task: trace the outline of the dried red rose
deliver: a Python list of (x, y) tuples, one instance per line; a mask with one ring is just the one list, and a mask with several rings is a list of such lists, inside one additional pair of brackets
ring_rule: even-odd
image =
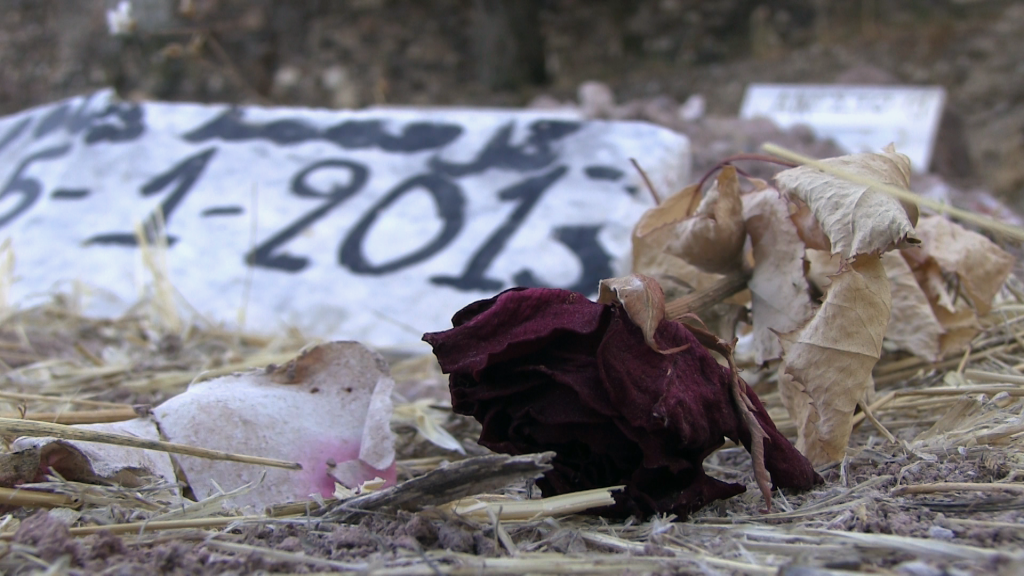
[[(726, 483), (705, 475), (701, 462), (728, 438), (751, 449), (751, 434), (730, 395), (731, 371), (720, 365), (688, 329), (674, 321), (662, 321), (653, 336), (660, 350), (685, 347), (680, 353), (661, 354), (646, 343), (643, 332), (629, 318), (620, 305), (595, 304), (576, 292), (541, 288), (515, 289), (472, 304), (455, 314), (451, 330), (424, 335), (449, 378), (454, 412), (473, 416), (483, 425), (479, 443), (493, 450), (513, 455), (554, 450), (553, 469), (537, 482), (546, 496), (623, 484), (627, 488), (616, 496), (616, 506), (594, 512), (610, 515), (673, 513), (683, 518), (707, 504), (745, 491), (743, 485)], [(753, 391), (743, 383), (754, 416), (765, 432), (764, 463), (776, 487), (806, 489), (821, 481), (806, 459), (779, 433)]]

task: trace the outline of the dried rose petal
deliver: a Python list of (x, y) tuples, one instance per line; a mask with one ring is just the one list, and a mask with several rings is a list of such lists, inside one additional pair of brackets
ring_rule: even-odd
[[(730, 370), (720, 365), (686, 328), (672, 321), (662, 321), (654, 337), (660, 349), (689, 346), (676, 354), (662, 355), (647, 345), (641, 329), (631, 322), (621, 306), (596, 304), (577, 293), (550, 288), (511, 289), (493, 298), (471, 304), (453, 316), (454, 329), (424, 335), (450, 380), (453, 408), (458, 413), (471, 415), (483, 424), (479, 443), (498, 452), (521, 454), (552, 450), (557, 453), (552, 469), (538, 484), (546, 495), (626, 484), (614, 507), (593, 511), (606, 515), (673, 513), (683, 518), (707, 504), (745, 491), (743, 485), (726, 483), (707, 476), (701, 462), (728, 438), (750, 448), (751, 436), (730, 396)], [(762, 404), (747, 386), (754, 414), (766, 433), (765, 463), (775, 486), (806, 489), (821, 480), (804, 457), (775, 428)]]

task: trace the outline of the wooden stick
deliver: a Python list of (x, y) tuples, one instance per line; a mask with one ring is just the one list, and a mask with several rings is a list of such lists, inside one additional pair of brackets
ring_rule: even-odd
[(180, 454), (202, 458), (231, 461), (250, 464), (298, 470), (303, 469), (299, 463), (267, 458), (243, 455), (168, 442), (144, 439), (132, 436), (90, 430), (57, 424), (6, 418), (0, 418), (0, 433), (33, 437), (53, 437), (71, 440), (102, 443)]
[(678, 320), (688, 314), (699, 312), (743, 290), (752, 276), (749, 270), (741, 270), (727, 275), (707, 288), (668, 302), (665, 309), (666, 317), (673, 320)]
[(75, 498), (65, 495), (18, 488), (6, 488), (0, 487), (0, 504), (4, 505), (30, 507), (69, 507), (76, 508), (82, 504)]
[(139, 413), (131, 406), (118, 408), (81, 411), (47, 412), (27, 413), (23, 416), (18, 413), (0, 413), (0, 418), (19, 419), (68, 425), (119, 422), (133, 419), (139, 417)]
[(310, 510), (312, 516), (324, 516), (327, 520), (345, 521), (355, 515), (385, 507), (393, 507), (416, 510), (429, 506), (444, 504), (462, 498), (491, 491), (519, 481), (536, 479), (552, 468), (550, 462), (554, 455), (554, 451), (516, 456), (500, 455), (489, 455), (465, 459), (387, 488), (338, 502), (326, 510)]
[(212, 517), (176, 520), (125, 523), (96, 526), (73, 527), (69, 529), (72, 536), (86, 536), (105, 530), (114, 534), (137, 533), (165, 530), (196, 528), (220, 528), (236, 522), (253, 521), (267, 521), (268, 518), (261, 516), (236, 516), (232, 517)]
[(986, 394), (993, 395), (1005, 392), (1010, 396), (1024, 396), (1024, 389), (1017, 387), (977, 386), (964, 386), (966, 387), (947, 388), (949, 387), (937, 388), (929, 388), (900, 390), (893, 392), (897, 396), (955, 396), (971, 394)]
[(1013, 492), (1019, 494), (1024, 494), (1024, 484), (981, 483), (947, 482), (940, 483), (924, 484), (904, 486), (898, 486), (891, 491), (891, 495), (938, 493), (961, 491), (1000, 492)]
[(203, 543), (205, 547), (212, 548), (235, 553), (241, 556), (258, 555), (269, 561), (286, 563), (310, 565), (333, 570), (337, 572), (361, 572), (366, 573), (371, 566), (367, 563), (347, 563), (313, 556), (309, 556), (304, 553), (290, 552), (271, 548), (240, 543), (227, 542), (211, 538)]
[(1024, 376), (1006, 374), (1002, 374), (972, 369), (962, 372), (965, 378), (981, 383), (1000, 383), (1020, 385), (1024, 384)]
[(0, 398), (6, 398), (18, 400), (25, 400), (60, 403), (77, 404), (99, 408), (113, 408), (132, 407), (127, 404), (76, 398), (70, 397), (56, 396), (0, 391)]
[(655, 205), (660, 205), (662, 200), (645, 172), (634, 158), (630, 158), (630, 161), (641, 176), (654, 201)]

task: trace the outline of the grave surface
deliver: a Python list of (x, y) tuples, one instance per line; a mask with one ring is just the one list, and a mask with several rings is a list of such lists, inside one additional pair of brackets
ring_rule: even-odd
[(12, 301), (28, 305), (73, 280), (88, 285), (86, 310), (98, 314), (116, 313), (138, 299), (144, 277), (136, 229), (157, 240), (161, 218), (165, 223), (169, 279), (190, 305), (207, 319), (236, 327), (244, 309), (245, 329), (269, 334), (291, 325), (314, 337), (356, 339), (384, 347), (416, 344), (422, 332), (447, 328), (452, 313), (470, 302), (519, 284), (561, 287), (593, 294), (599, 280), (628, 270), (630, 228), (653, 201), (628, 161), (636, 157), (662, 194), (674, 192), (689, 181), (689, 140), (668, 130), (644, 123), (587, 121), (566, 113), (483, 110), (382, 109), (352, 112), (306, 109), (121, 102), (106, 91), (32, 109), (0, 120), (0, 237), (10, 238), (17, 263)]

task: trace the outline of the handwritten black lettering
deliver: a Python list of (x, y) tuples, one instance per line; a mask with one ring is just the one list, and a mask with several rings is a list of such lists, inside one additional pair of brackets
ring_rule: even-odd
[(480, 173), (492, 168), (503, 168), (522, 172), (544, 168), (556, 161), (558, 155), (551, 148), (551, 144), (578, 130), (582, 125), (577, 122), (544, 120), (531, 123), (529, 127), (529, 135), (521, 145), (511, 145), (514, 123), (510, 122), (498, 130), (473, 161), (463, 164), (447, 162), (436, 157), (431, 159), (429, 164), (432, 170), (454, 177), (459, 177)]
[(205, 217), (226, 216), (240, 215), (244, 213), (243, 207), (239, 206), (222, 206), (220, 207), (213, 207), (205, 209), (201, 212), (201, 216)]
[(32, 118), (25, 118), (13, 125), (11, 128), (0, 140), (0, 152), (18, 138), (27, 128), (30, 125)]
[(614, 167), (598, 165), (592, 165), (586, 167), (584, 171), (587, 177), (597, 180), (601, 180), (616, 181), (620, 179), (624, 176), (624, 172)]
[(12, 195), (20, 196), (20, 200), (6, 212), (0, 215), (0, 227), (3, 227), (27, 210), (37, 201), (42, 192), (42, 185), (38, 180), (25, 176), (25, 171), (35, 162), (55, 159), (63, 156), (70, 151), (71, 145), (67, 144), (41, 150), (23, 159), (11, 177), (0, 192), (0, 202)]
[(137, 103), (116, 102), (108, 105), (105, 110), (96, 114), (90, 121), (85, 137), (85, 142), (90, 145), (102, 142), (120, 143), (134, 141), (141, 137), (145, 130), (143, 108)]
[[(305, 168), (293, 177), (291, 187), (292, 193), (299, 197), (326, 199), (325, 203), (301, 217), (293, 223), (258, 246), (245, 257), (246, 264), (290, 272), (297, 272), (309, 266), (309, 258), (292, 256), (288, 254), (273, 254), (279, 248), (354, 194), (364, 186), (369, 176), (369, 171), (365, 166), (351, 161), (338, 159), (330, 159), (317, 162)], [(310, 187), (306, 180), (312, 174), (321, 170), (343, 168), (348, 174), (348, 183), (343, 186), (334, 185), (329, 192), (323, 192)]]
[[(411, 177), (397, 186), (372, 207), (354, 227), (344, 241), (339, 251), (339, 263), (356, 274), (382, 275), (407, 267), (428, 259), (445, 248), (458, 234), (464, 223), (464, 200), (460, 188), (444, 176), (432, 173)], [(419, 188), (424, 189), (433, 196), (444, 225), (440, 233), (429, 243), (412, 253), (383, 264), (371, 264), (363, 254), (362, 246), (369, 231), (383, 212), (406, 194)]]
[(98, 112), (89, 110), (95, 92), (82, 98), (77, 109), (72, 113), (70, 102), (63, 103), (52, 110), (38, 122), (33, 133), (33, 139), (40, 139), (53, 132), (62, 129), (71, 135), (76, 135), (91, 124), (97, 116), (103, 115), (106, 111)]
[(86, 189), (57, 189), (50, 193), (50, 198), (57, 200), (73, 200), (84, 199), (90, 194), (90, 190)]
[[(176, 184), (167, 197), (160, 205), (155, 212), (150, 214), (143, 223), (143, 230), (149, 243), (155, 241), (162, 219), (164, 228), (168, 225), (175, 210), (185, 196), (192, 188), (215, 153), (217, 148), (208, 148), (183, 160), (166, 172), (157, 176), (142, 186), (140, 190), (143, 196), (150, 196), (159, 193)], [(85, 241), (86, 245), (98, 244), (105, 245), (138, 246), (138, 241), (134, 233), (107, 233), (94, 236)], [(171, 246), (177, 241), (177, 237), (167, 234), (167, 246)]]
[[(601, 228), (600, 224), (590, 226), (564, 226), (554, 229), (554, 237), (573, 252), (582, 265), (582, 271), (578, 279), (566, 289), (589, 295), (595, 293), (601, 280), (615, 276), (610, 266), (611, 257), (604, 249), (599, 242), (597, 236)], [(546, 284), (535, 277), (532, 272), (525, 270), (513, 276), (515, 283), (520, 286), (546, 286)]]
[(366, 149), (375, 147), (388, 152), (408, 153), (441, 148), (452, 142), (462, 134), (463, 127), (453, 124), (426, 122), (416, 122), (405, 125), (398, 136), (387, 133), (381, 120), (354, 120), (346, 121), (323, 130), (299, 120), (292, 119), (278, 120), (266, 123), (246, 122), (240, 109), (234, 108), (226, 111), (209, 122), (185, 134), (184, 139), (190, 142), (202, 142), (214, 139), (229, 141), (265, 140), (281, 145), (290, 145), (311, 141), (327, 141), (345, 149)]
[(71, 105), (66, 103), (57, 107), (41, 119), (33, 132), (33, 138), (37, 140), (58, 129), (65, 126)]
[(500, 199), (519, 202), (518, 206), (512, 211), (507, 219), (484, 243), (471, 258), (466, 268), (460, 276), (435, 276), (429, 280), (435, 284), (449, 286), (462, 290), (494, 291), (502, 288), (505, 284), (502, 280), (485, 277), (485, 273), (493, 261), (504, 248), (508, 241), (523, 223), (530, 212), (546, 190), (568, 171), (567, 167), (559, 166), (547, 173), (529, 178), (504, 189), (497, 194)]

